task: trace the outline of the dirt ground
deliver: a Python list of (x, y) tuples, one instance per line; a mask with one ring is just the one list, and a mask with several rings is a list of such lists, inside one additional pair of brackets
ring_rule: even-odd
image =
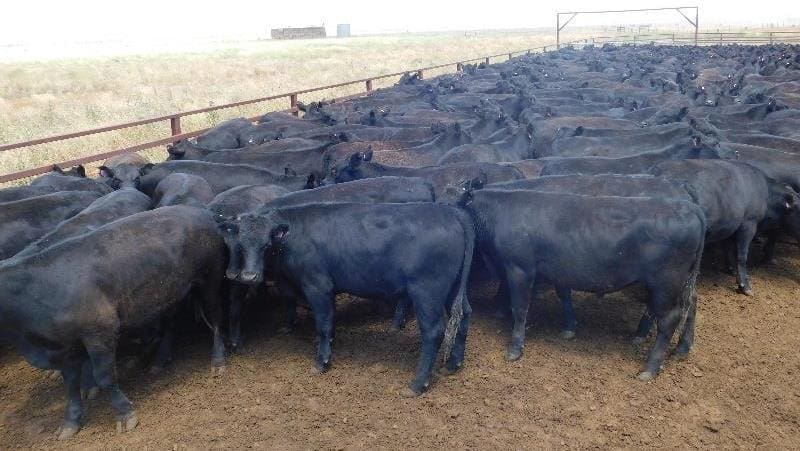
[(399, 335), (387, 332), (392, 307), (364, 300), (345, 300), (337, 305), (337, 339), (332, 370), (322, 376), (312, 371), (313, 319), (301, 309), (299, 325), (292, 335), (275, 334), (277, 319), (269, 311), (251, 313), (244, 353), (230, 358), (227, 373), (219, 379), (210, 377), (210, 336), (192, 333), (178, 340), (175, 362), (162, 375), (152, 376), (139, 368), (121, 369), (122, 386), (136, 406), (141, 422), (134, 432), (117, 435), (107, 395), (87, 402), (86, 426), (68, 443), (56, 442), (54, 433), (64, 413), (64, 388), (5, 349), (0, 350), (0, 444), (1, 448), (154, 449), (255, 448), (283, 449), (408, 448), (412, 447), (499, 448), (751, 448), (783, 449), (800, 447), (800, 354), (800, 308), (800, 252), (783, 245), (776, 266), (755, 266), (751, 272), (755, 297), (749, 298), (733, 292), (734, 278), (705, 264), (700, 283), (696, 347), (687, 362), (668, 361), (658, 379), (645, 384), (634, 379), (645, 354), (629, 342), (643, 308), (638, 300), (643, 292), (635, 290), (598, 299), (592, 295), (576, 294), (579, 329), (575, 341), (558, 339), (560, 312), (551, 292), (531, 310), (525, 354), (519, 362), (508, 363), (502, 358), (510, 327), (490, 314), (486, 299), (491, 287), (475, 286), (470, 294), (476, 311), (468, 340), (467, 365), (458, 375), (438, 378), (430, 391), (418, 399), (404, 399), (399, 392), (411, 380), (418, 353), (417, 329), (413, 321)]

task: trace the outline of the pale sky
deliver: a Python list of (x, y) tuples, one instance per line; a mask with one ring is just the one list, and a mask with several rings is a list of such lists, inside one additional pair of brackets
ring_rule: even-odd
[[(179, 0), (134, 0), (130, 1), (96, 0), (2, 0), (0, 11), (0, 45), (57, 42), (81, 42), (111, 40), (136, 41), (168, 38), (185, 39), (201, 37), (266, 37), (270, 27), (326, 24), (330, 34), (335, 32), (335, 23), (351, 23), (353, 35), (390, 31), (423, 31), (550, 27), (554, 26), (556, 11), (658, 7), (686, 4), (700, 6), (700, 25), (734, 24), (799, 23), (800, 19), (800, 1), (776, 0), (747, 1), (733, 0), (711, 0), (695, 1), (667, 0), (658, 2), (641, 0), (483, 1), (469, 1), (395, 0), (391, 1), (309, 0), (254, 1), (248, 0), (231, 0), (210, 2)], [(653, 24), (683, 22), (682, 18), (672, 10), (654, 13), (636, 13), (608, 15), (579, 16), (570, 25), (613, 25), (648, 23)]]

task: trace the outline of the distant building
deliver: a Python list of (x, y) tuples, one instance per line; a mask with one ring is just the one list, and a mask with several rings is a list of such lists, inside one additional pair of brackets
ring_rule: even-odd
[(309, 39), (326, 38), (326, 31), (324, 27), (291, 27), (287, 28), (279, 28), (271, 29), (271, 38), (277, 40), (300, 39)]
[(350, 28), (350, 24), (337, 24), (337, 37), (339, 38), (343, 38), (350, 37), (351, 35)]

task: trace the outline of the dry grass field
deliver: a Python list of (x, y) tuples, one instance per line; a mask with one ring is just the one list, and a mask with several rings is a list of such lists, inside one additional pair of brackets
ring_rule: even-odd
[[(421, 34), (293, 41), (256, 41), (215, 44), (206, 51), (176, 54), (162, 53), (156, 48), (148, 55), (107, 56), (73, 59), (0, 63), (0, 143), (8, 143), (215, 105), (448, 62), (552, 44), (556, 40), (552, 32), (515, 31)], [(131, 129), (0, 153), (0, 174), (135, 144), (168, 135), (169, 125), (165, 122)], [(186, 117), (182, 128), (187, 131), (209, 126), (228, 118), (287, 108), (286, 100)], [(312, 93), (300, 99), (306, 101), (352, 94), (364, 88), (361, 84), (335, 90)], [(376, 88), (395, 83), (395, 78), (374, 83)], [(158, 149), (149, 152), (152, 158), (164, 153)]]

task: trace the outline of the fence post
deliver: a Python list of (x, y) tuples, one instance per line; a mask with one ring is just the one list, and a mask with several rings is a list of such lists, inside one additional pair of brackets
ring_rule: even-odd
[(773, 34), (770, 30), (769, 35), (769, 42), (771, 46), (773, 43)]
[(297, 95), (297, 93), (290, 94), (290, 107), (292, 110), (292, 114), (296, 116), (299, 116), (299, 112), (297, 109)]
[(174, 116), (170, 118), (170, 122), (171, 132), (172, 136), (180, 135), (182, 133), (181, 130), (181, 117), (179, 116)]
[(372, 79), (367, 79), (365, 83), (366, 91), (369, 92), (373, 90), (373, 86)]
[(456, 65), (456, 71), (458, 72), (462, 72), (463, 70), (463, 64), (460, 62), (459, 61)]
[(675, 45), (675, 35), (676, 34), (672, 33), (672, 45)]
[(485, 58), (485, 63), (487, 66), (490, 65), (490, 58), (488, 57)]
[(421, 69), (417, 71), (417, 75), (419, 80), (423, 80), (424, 78), (424, 73)]
[(510, 53), (508, 55), (510, 61), (513, 57), (512, 54), (513, 53)]

